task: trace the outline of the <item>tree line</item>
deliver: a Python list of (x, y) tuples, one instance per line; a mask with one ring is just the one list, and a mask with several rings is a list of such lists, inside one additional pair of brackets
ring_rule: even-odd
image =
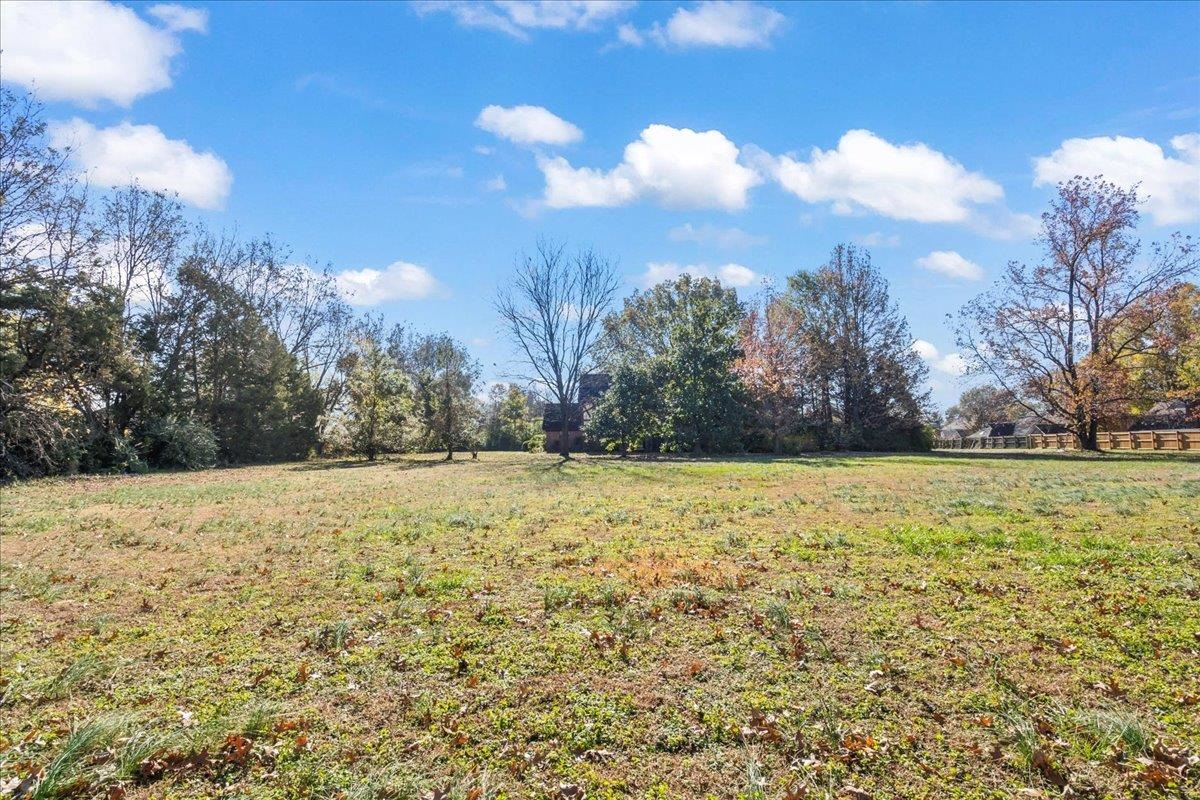
[[(0, 479), (75, 472), (134, 471), (297, 459), (338, 452), (375, 453), (401, 449), (455, 449), (521, 444), (532, 435), (525, 393), (510, 386), (486, 403), (477, 398), (480, 367), (463, 346), (445, 334), (421, 335), (398, 328), (385, 333), (380, 319), (354, 317), (329, 270), (296, 261), (287, 247), (270, 237), (245, 238), (186, 223), (178, 201), (134, 184), (96, 198), (68, 167), (68, 154), (49, 147), (37, 101), (5, 91), (0, 107)], [(522, 417), (514, 423), (512, 391), (519, 395)]]
[(825, 266), (791, 275), (783, 292), (764, 285), (760, 298), (748, 304), (715, 279), (685, 275), (625, 298), (620, 308), (609, 311), (615, 280), (610, 262), (590, 248), (568, 255), (565, 246), (542, 242), (534, 256), (521, 259), (511, 289), (502, 294), (496, 305), (528, 365), (527, 379), (543, 387), (549, 402), (564, 406), (561, 455), (569, 455), (566, 408), (575, 403), (581, 370), (587, 365), (610, 376), (610, 387), (586, 414), (586, 434), (607, 449), (624, 453), (636, 448), (665, 452), (722, 453), (745, 451), (788, 452), (821, 449), (921, 449), (933, 442), (927, 424), (933, 413), (924, 383), (928, 369), (914, 351), (906, 320), (889, 297), (887, 283), (866, 252), (851, 245), (837, 245)]
[[(824, 266), (790, 275), (782, 292), (765, 289), (761, 300), (747, 305), (715, 279), (683, 276), (627, 298), (619, 310), (608, 312), (617, 284), (610, 263), (591, 249), (568, 254), (563, 246), (545, 243), (523, 260), (496, 306), (529, 369), (524, 377), (561, 408), (560, 454), (569, 456), (571, 409), (585, 364), (607, 372), (612, 381), (605, 395), (585, 414), (587, 433), (606, 447), (626, 454), (632, 448), (701, 453), (764, 450), (778, 452), (823, 449), (918, 449), (930, 447), (939, 417), (924, 388), (928, 368), (915, 351), (907, 322), (889, 298), (887, 283), (866, 252), (845, 244), (836, 246)], [(1121, 188), (1102, 179), (1079, 176), (1060, 184), (1041, 225), (1042, 258), (1032, 265), (1011, 261), (995, 285), (950, 318), (970, 373), (995, 382), (967, 392), (953, 412), (978, 425), (1028, 412), (1070, 429), (1084, 449), (1096, 450), (1099, 429), (1119, 429), (1161, 399), (1183, 399), (1192, 422), (1200, 425), (1200, 292), (1192, 281), (1200, 264), (1193, 239), (1178, 233), (1144, 250), (1136, 236), (1139, 220), (1137, 187)]]
[[(49, 147), (36, 100), (4, 92), (0, 130), (0, 478), (262, 462), (351, 453), (374, 459), (383, 452), (542, 448), (541, 413), (547, 404), (559, 407), (561, 455), (569, 455), (569, 430), (584, 374), (606, 372), (610, 386), (586, 410), (586, 434), (606, 450), (705, 453), (831, 449), (928, 449), (938, 417), (924, 388), (928, 372), (882, 275), (864, 249), (837, 244), (824, 264), (792, 275), (747, 302), (716, 280), (685, 275), (615, 302), (620, 284), (613, 262), (598, 250), (544, 241), (518, 260), (494, 306), (522, 362), (507, 382), (484, 392), (479, 362), (453, 336), (385, 326), (380, 316), (356, 316), (340, 294), (331, 270), (300, 261), (272, 236), (246, 238), (188, 223), (174, 198), (133, 184), (96, 198), (68, 167), (67, 154)], [(960, 344), (974, 371), (999, 384), (964, 397), (964, 406), (1030, 410), (1065, 420), (1087, 448), (1101, 427), (1113, 426), (1158, 398), (1181, 397), (1200, 405), (1200, 293), (1189, 280), (1198, 268), (1194, 244), (1181, 234), (1143, 251), (1136, 237), (1138, 194), (1092, 178), (1064, 182), (1042, 221), (1045, 258), (1032, 266), (1011, 263), (994, 289), (971, 302), (954, 320)]]

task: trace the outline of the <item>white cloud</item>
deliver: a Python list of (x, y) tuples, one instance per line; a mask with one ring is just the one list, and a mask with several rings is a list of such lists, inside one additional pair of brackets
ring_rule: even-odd
[(1143, 138), (1115, 137), (1074, 138), (1065, 141), (1051, 155), (1034, 158), (1035, 186), (1058, 183), (1079, 175), (1090, 177), (1101, 175), (1108, 181), (1127, 189), (1140, 182), (1139, 195), (1146, 200), (1145, 207), (1156, 225), (1172, 225), (1189, 223), (1200, 219), (1200, 133), (1190, 133), (1172, 138), (1169, 143), (1179, 157), (1168, 156), (1159, 145)]
[(877, 231), (855, 237), (855, 242), (866, 247), (895, 247), (899, 245), (901, 241), (900, 236), (895, 234), (887, 235)]
[(937, 361), (934, 366), (938, 371), (955, 376), (961, 376), (967, 372), (968, 366), (964, 357), (960, 354), (956, 352), (946, 355)]
[(473, 152), (479, 155), (484, 156), (490, 156), (495, 152), (494, 148), (482, 145), (478, 145), (473, 148)]
[(171, 86), (170, 62), (182, 49), (175, 32), (202, 29), (195, 26), (204, 12), (173, 5), (153, 7), (164, 11), (155, 15), (166, 23), (166, 28), (158, 28), (142, 19), (130, 8), (100, 0), (56, 1), (5, 0), (0, 6), (0, 49), (3, 53), (3, 79), (35, 91), (42, 100), (71, 100), (91, 107), (105, 100), (127, 107), (139, 97)]
[(372, 306), (395, 300), (423, 299), (443, 292), (439, 283), (427, 269), (419, 265), (397, 260), (382, 270), (368, 268), (340, 272), (335, 277), (339, 289), (349, 303), (359, 306)]
[(921, 339), (917, 339), (912, 343), (911, 348), (920, 358), (928, 363), (936, 371), (955, 376), (962, 376), (967, 370), (967, 364), (962, 355), (956, 352), (940, 356), (938, 349), (930, 342)]
[(203, 209), (220, 209), (230, 191), (233, 177), (226, 163), (212, 152), (198, 152), (185, 141), (168, 138), (154, 125), (134, 125), (126, 121), (110, 128), (99, 129), (77, 117), (68, 122), (54, 122), (49, 125), (50, 142), (59, 149), (70, 148), (72, 161), (88, 175), (89, 180), (105, 186), (120, 186), (136, 181), (148, 189), (176, 193), (183, 202)]
[(630, 0), (494, 0), (488, 3), (483, 0), (423, 0), (414, 4), (416, 11), (423, 16), (430, 13), (449, 13), (461, 26), (482, 28), (500, 31), (523, 41), (529, 41), (529, 29), (591, 30), (606, 21), (622, 14), (635, 4)]
[(750, 2), (734, 2), (730, 0), (703, 0), (690, 9), (677, 8), (665, 25), (655, 25), (649, 33), (660, 43), (683, 47), (728, 47), (732, 48), (767, 47), (772, 37), (781, 31), (787, 18), (768, 6)]
[(922, 143), (896, 145), (866, 130), (850, 130), (842, 136), (836, 149), (824, 151), (814, 146), (807, 161), (786, 155), (774, 158), (756, 149), (753, 155), (786, 190), (810, 203), (829, 202), (834, 213), (849, 215), (865, 209), (894, 219), (924, 222), (968, 222), (972, 216), (974, 204), (998, 201), (1003, 197), (1003, 188), (981, 174), (969, 171), (956, 161)]
[(635, 47), (641, 47), (644, 43), (644, 38), (640, 32), (631, 24), (625, 23), (618, 28), (617, 35), (619, 43)]
[(927, 270), (953, 278), (975, 281), (980, 280), (984, 277), (984, 271), (979, 265), (967, 259), (955, 251), (934, 251), (925, 256), (916, 259), (917, 265)]
[(937, 358), (938, 354), (937, 348), (930, 342), (920, 339), (916, 339), (911, 346), (912, 350), (918, 354), (924, 360), (931, 360)]
[(688, 222), (672, 228), (668, 232), (668, 238), (673, 241), (690, 241), (700, 244), (732, 249), (749, 247), (765, 243), (768, 237), (750, 234), (736, 227), (723, 227), (706, 224), (697, 227)]
[(753, 170), (739, 163), (739, 149), (718, 130), (701, 132), (655, 124), (646, 128), (638, 140), (626, 146), (622, 163), (609, 171), (573, 167), (563, 158), (539, 157), (539, 165), (546, 179), (544, 202), (550, 208), (622, 205), (647, 198), (667, 208), (715, 208), (735, 211), (746, 207), (748, 189), (761, 182), (761, 177)]
[(584, 134), (578, 127), (540, 106), (520, 105), (508, 108), (497, 105), (489, 105), (482, 110), (474, 122), (476, 126), (497, 136), (521, 144), (540, 144), (563, 145), (581, 140)]
[(725, 285), (740, 288), (748, 287), (760, 281), (763, 277), (746, 266), (734, 263), (730, 263), (716, 267), (705, 265), (681, 265), (675, 262), (649, 262), (644, 272), (635, 279), (636, 283), (648, 288), (664, 281), (674, 280), (684, 274), (697, 278), (707, 277), (719, 279)]
[(484, 184), (487, 191), (502, 191), (506, 190), (507, 186), (505, 178), (503, 174), (497, 174), (494, 178), (490, 179)]
[(173, 32), (192, 31), (202, 33), (207, 33), (208, 21), (208, 12), (203, 9), (187, 7), (175, 4), (159, 4), (150, 7), (147, 12), (164, 24), (168, 30)]

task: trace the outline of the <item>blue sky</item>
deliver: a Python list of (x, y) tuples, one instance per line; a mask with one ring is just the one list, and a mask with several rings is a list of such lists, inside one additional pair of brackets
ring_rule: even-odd
[(1080, 171), (1143, 183), (1145, 240), (1199, 230), (1200, 202), (1200, 3), (942, 4), (525, 3), (25, 4), (8, 0), (0, 8), (3, 79), (43, 97), (55, 140), (78, 147), (76, 162), (98, 188), (133, 177), (176, 187), (196, 218), (249, 235), (271, 232), (315, 263), (331, 263), (362, 307), (425, 330), (446, 330), (470, 344), (492, 379), (504, 373), (511, 355), (491, 309), (491, 297), (518, 253), (544, 235), (599, 248), (618, 261), (628, 290), (684, 269), (723, 276), (750, 298), (761, 280), (817, 266), (839, 240), (867, 245), (930, 361), (934, 397), (945, 408), (964, 386), (945, 315), (988, 286), (1007, 260), (1035, 258), (1032, 235), (1055, 181)]

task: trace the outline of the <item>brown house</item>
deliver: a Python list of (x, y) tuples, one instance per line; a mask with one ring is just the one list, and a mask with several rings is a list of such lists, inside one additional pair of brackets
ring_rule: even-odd
[[(567, 423), (568, 449), (577, 451), (587, 449), (583, 428), (590, 411), (603, 396), (611, 384), (611, 377), (605, 373), (587, 373), (580, 377), (578, 394), (581, 402), (568, 404), (567, 409)], [(546, 452), (560, 452), (563, 433), (562, 416), (562, 405), (555, 403), (548, 403), (544, 410), (542, 428), (546, 438), (545, 445)]]
[[(562, 405), (555, 403), (548, 403), (544, 409), (542, 428), (545, 435), (545, 452), (560, 452), (563, 433), (562, 416)], [(583, 450), (583, 434), (582, 429), (583, 419), (582, 406), (578, 403), (567, 404), (568, 425), (567, 423), (568, 447), (572, 450)]]

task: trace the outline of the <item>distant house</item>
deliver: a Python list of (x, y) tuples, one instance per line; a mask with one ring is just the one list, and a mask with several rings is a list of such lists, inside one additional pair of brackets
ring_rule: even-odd
[(606, 373), (588, 373), (580, 376), (579, 387), (579, 402), (585, 408), (594, 407), (611, 385), (611, 377)]
[[(611, 377), (606, 373), (588, 373), (580, 376), (578, 396), (580, 402), (567, 404), (567, 422), (568, 450), (584, 450), (586, 443), (583, 428), (591, 411), (603, 396), (611, 384)], [(563, 434), (562, 407), (559, 403), (547, 403), (543, 415), (542, 429), (546, 437), (545, 448), (546, 452), (560, 452)]]
[[(560, 452), (563, 434), (562, 413), (562, 406), (557, 403), (548, 403), (545, 408), (543, 416), (542, 429), (545, 435), (545, 452)], [(583, 434), (582, 429), (583, 419), (582, 406), (578, 403), (567, 404), (568, 449), (579, 450), (583, 449)]]
[(948, 422), (945, 426), (940, 429), (938, 433), (938, 438), (943, 439), (958, 439), (967, 437), (969, 433), (969, 429), (965, 420), (957, 419)]
[(980, 439), (995, 437), (1026, 436), (1041, 434), (1051, 434), (1066, 433), (1070, 430), (1064, 425), (1057, 421), (1032, 412), (1028, 412), (1014, 421), (1000, 421), (992, 422), (963, 438)]
[(1194, 406), (1184, 399), (1178, 398), (1159, 402), (1154, 405), (1144, 414), (1134, 420), (1130, 427), (1131, 430), (1164, 430), (1190, 428), (1200, 426), (1200, 404)]

